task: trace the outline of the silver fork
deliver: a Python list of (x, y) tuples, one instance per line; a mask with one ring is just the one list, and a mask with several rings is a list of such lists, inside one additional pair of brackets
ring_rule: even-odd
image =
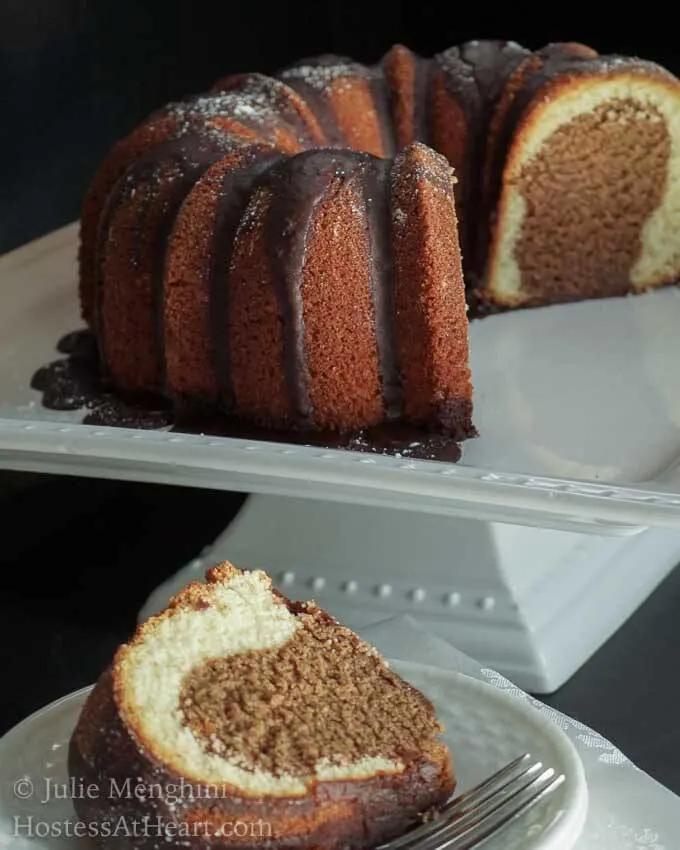
[(378, 850), (456, 850), (468, 850), (479, 847), (559, 787), (565, 780), (564, 774), (558, 774), (551, 768), (545, 768), (540, 761), (534, 761), (529, 753), (525, 753), (470, 790), (453, 798), (440, 809), (435, 819), (380, 847)]

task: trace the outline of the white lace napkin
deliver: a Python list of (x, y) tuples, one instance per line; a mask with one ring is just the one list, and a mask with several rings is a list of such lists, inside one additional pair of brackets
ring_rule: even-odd
[(387, 619), (361, 630), (362, 636), (375, 645), (387, 657), (453, 670), (490, 683), (520, 699), (528, 701), (564, 730), (578, 749), (585, 768), (589, 791), (589, 810), (584, 831), (577, 845), (577, 850), (674, 850), (680, 847), (680, 798), (661, 785), (637, 767), (613, 745), (587, 726), (549, 707), (524, 692), (495, 671), (483, 668), (443, 639), (430, 633), (407, 615)]

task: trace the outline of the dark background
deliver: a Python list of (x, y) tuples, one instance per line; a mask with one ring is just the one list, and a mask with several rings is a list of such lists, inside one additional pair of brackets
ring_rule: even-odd
[[(647, 4), (626, 8), (541, 3), (524, 12), (516, 4), (399, 2), (275, 2), (189, 2), (141, 0), (0, 0), (0, 254), (77, 218), (84, 187), (109, 146), (165, 101), (207, 88), (219, 75), (242, 70), (273, 71), (295, 59), (321, 52), (337, 52), (371, 63), (397, 41), (427, 55), (471, 38), (509, 38), (536, 49), (549, 41), (581, 40), (601, 51), (649, 57), (680, 73), (677, 30), (664, 9)], [(232, 494), (120, 482), (0, 473), (0, 735), (25, 715), (60, 696), (92, 682), (133, 627), (138, 609), (155, 585), (191, 559), (224, 528), (242, 501)], [(642, 767), (680, 793), (680, 730), (678, 724), (680, 633), (680, 571), (676, 570), (644, 607), (550, 702), (608, 736)]]
[(226, 72), (250, 70), (272, 71), (296, 59), (321, 52), (346, 53), (362, 61), (374, 62), (396, 41), (427, 55), (471, 38), (508, 38), (536, 49), (549, 41), (580, 40), (603, 52), (616, 52), (654, 59), (679, 72), (676, 29), (668, 20), (665, 11), (648, 4), (605, 10), (592, 3), (581, 12), (572, 4), (536, 4), (523, 11), (514, 3), (458, 2), (399, 2), (287, 0), (164, 0), (1, 0), (0, 13), (0, 253), (77, 218), (81, 196), (91, 174), (108, 147), (137, 124), (149, 111), (169, 100), (204, 89)]

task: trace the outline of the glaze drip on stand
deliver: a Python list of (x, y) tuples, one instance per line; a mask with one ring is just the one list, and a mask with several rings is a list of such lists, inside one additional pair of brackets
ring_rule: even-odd
[(131, 396), (110, 392), (101, 371), (96, 340), (91, 331), (79, 330), (66, 335), (58, 342), (57, 349), (63, 356), (40, 368), (32, 378), (31, 387), (43, 394), (41, 401), (45, 408), (58, 411), (83, 411), (82, 424), (152, 430), (167, 429), (175, 432), (200, 434), (294, 444), (455, 463), (461, 458), (461, 451), (458, 442), (443, 435), (429, 433), (401, 423), (394, 423), (343, 435), (313, 431), (266, 429), (239, 422), (227, 416), (217, 416), (212, 410), (208, 415), (195, 405), (174, 404), (158, 396)]

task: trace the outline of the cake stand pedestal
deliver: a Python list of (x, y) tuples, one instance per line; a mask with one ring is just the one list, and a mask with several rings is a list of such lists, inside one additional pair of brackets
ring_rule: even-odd
[(193, 579), (201, 579), (207, 567), (225, 558), (242, 568), (265, 568), (285, 595), (300, 599), (313, 599), (355, 630), (395, 614), (408, 614), (483, 664), (500, 672), (527, 691), (546, 695), (561, 686), (638, 607), (680, 560), (680, 531), (674, 529), (622, 527), (610, 534), (565, 531), (383, 508), (256, 494), (214, 544), (152, 594), (139, 617), (144, 618), (164, 607), (171, 595)]

